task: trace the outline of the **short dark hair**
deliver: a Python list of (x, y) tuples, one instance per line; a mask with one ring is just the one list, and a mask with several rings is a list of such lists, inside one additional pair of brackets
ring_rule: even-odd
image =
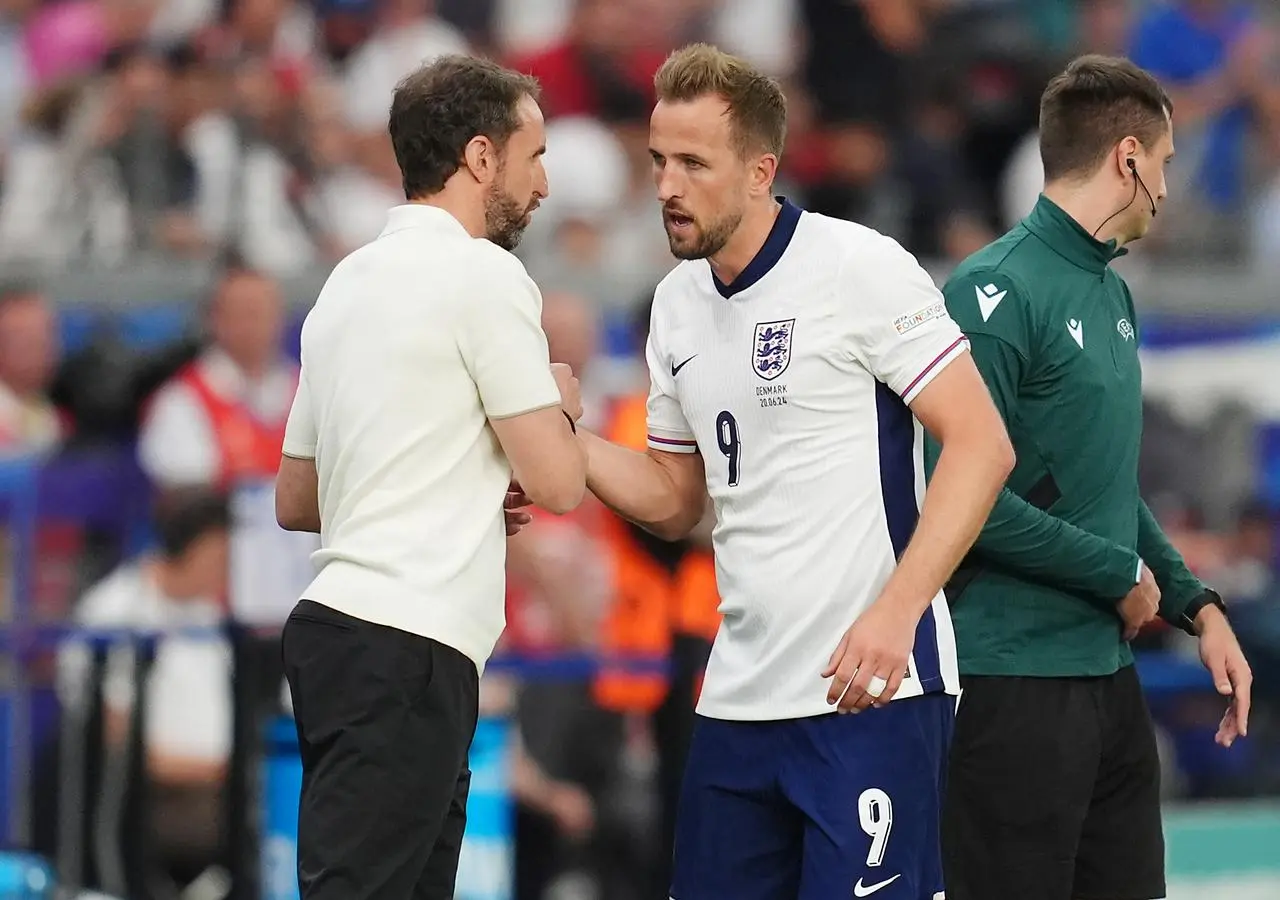
[(154, 530), (160, 551), (165, 558), (172, 560), (182, 557), (198, 539), (211, 532), (227, 532), (231, 525), (231, 511), (226, 493), (204, 488), (169, 489), (157, 498), (154, 509)]
[(693, 101), (707, 95), (718, 95), (726, 102), (734, 142), (743, 158), (754, 150), (781, 156), (785, 143), (787, 127), (787, 101), (779, 83), (741, 59), (708, 44), (698, 42), (671, 53), (656, 74), (654, 81), (657, 100), (671, 102)]
[(1046, 181), (1093, 174), (1110, 151), (1125, 137), (1134, 136), (1148, 149), (1165, 133), (1173, 108), (1172, 102), (1155, 77), (1127, 59), (1090, 54), (1076, 58), (1060, 73), (1051, 79), (1042, 95), (1040, 109), (1040, 148)]
[(502, 149), (518, 127), (517, 106), (526, 95), (537, 100), (541, 92), (538, 82), (532, 77), (502, 67), (486, 59), (462, 55), (445, 55), (409, 74), (396, 86), (390, 110), (389, 131), (407, 199), (417, 199), (438, 193), (463, 163), (465, 147), (474, 138), (482, 134)]

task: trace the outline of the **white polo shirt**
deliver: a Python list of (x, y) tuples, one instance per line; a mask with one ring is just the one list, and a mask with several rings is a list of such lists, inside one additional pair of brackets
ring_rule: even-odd
[(376, 240), (349, 255), (333, 271), (304, 324), (301, 343), (302, 371), (283, 446), (285, 455), (316, 460), (322, 547), (312, 556), (319, 572), (303, 596), (352, 616), (441, 641), (467, 655), (481, 671), (504, 627), (506, 548), (502, 504), (512, 471), (488, 422), (560, 404), (541, 323), (541, 295), (517, 258), (486, 240), (472, 238), (452, 215), (436, 207), (412, 204), (392, 208), (386, 228)]

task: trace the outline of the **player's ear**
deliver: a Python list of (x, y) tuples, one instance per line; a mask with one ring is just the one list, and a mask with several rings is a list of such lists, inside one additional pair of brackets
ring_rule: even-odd
[(753, 195), (770, 194), (778, 170), (779, 160), (775, 154), (765, 154), (757, 158), (751, 172), (750, 188)]
[(498, 168), (498, 150), (489, 137), (482, 135), (477, 135), (470, 140), (464, 148), (463, 155), (463, 165), (480, 184), (490, 184), (496, 176)]

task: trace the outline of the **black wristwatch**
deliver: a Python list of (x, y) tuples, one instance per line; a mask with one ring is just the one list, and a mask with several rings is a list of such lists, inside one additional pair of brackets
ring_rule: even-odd
[(1226, 616), (1227, 610), (1226, 605), (1222, 598), (1216, 591), (1206, 588), (1203, 592), (1191, 601), (1184, 610), (1178, 623), (1181, 628), (1190, 635), (1195, 636), (1195, 620), (1201, 610), (1210, 605), (1217, 606)]
[(574, 420), (567, 411), (562, 411), (570, 426), (572, 433), (576, 435), (576, 424)]

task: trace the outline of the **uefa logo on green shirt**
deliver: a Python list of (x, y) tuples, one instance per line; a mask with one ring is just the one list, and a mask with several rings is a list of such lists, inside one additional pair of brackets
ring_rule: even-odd
[(1133, 327), (1127, 318), (1121, 318), (1117, 323), (1117, 330), (1124, 340), (1129, 341), (1135, 339), (1135, 332)]

